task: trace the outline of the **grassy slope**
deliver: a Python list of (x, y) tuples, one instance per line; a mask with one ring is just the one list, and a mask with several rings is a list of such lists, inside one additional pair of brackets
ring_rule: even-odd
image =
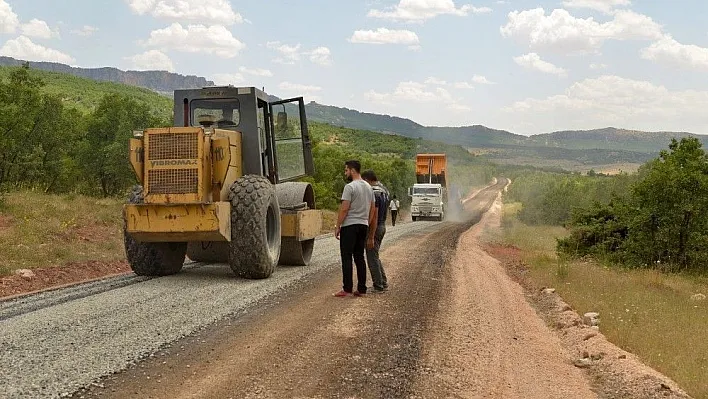
[[(89, 112), (93, 110), (105, 94), (120, 94), (150, 104), (154, 113), (160, 115), (172, 115), (172, 99), (147, 89), (108, 82), (101, 82), (66, 74), (32, 69), (32, 74), (39, 77), (46, 83), (44, 91), (48, 93), (61, 96), (67, 106), (72, 106), (84, 112)], [(6, 78), (15, 67), (0, 67), (0, 79)]]
[(708, 323), (708, 301), (691, 301), (691, 295), (698, 293), (708, 294), (708, 278), (682, 275), (665, 275), (655, 271), (641, 270), (620, 270), (593, 263), (576, 261), (568, 263), (560, 261), (555, 254), (556, 237), (564, 237), (567, 233), (562, 227), (540, 226), (527, 226), (517, 220), (514, 215), (520, 208), (520, 204), (504, 204), (504, 243), (521, 248), (525, 263), (530, 266), (531, 276), (540, 286), (553, 287), (580, 315), (592, 311), (600, 313), (602, 333), (612, 342), (624, 349), (637, 355), (647, 364), (672, 378), (695, 398), (708, 398), (708, 386), (705, 382), (708, 371), (708, 342), (705, 338), (704, 328)]
[(117, 199), (100, 199), (71, 195), (51, 195), (38, 192), (24, 191), (7, 194), (0, 211), (0, 275), (9, 273), (16, 269), (63, 265), (70, 262), (94, 260), (107, 261), (123, 259), (121, 201)]

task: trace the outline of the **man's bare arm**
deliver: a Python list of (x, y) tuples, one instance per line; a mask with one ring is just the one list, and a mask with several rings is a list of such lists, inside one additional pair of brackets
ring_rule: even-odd
[(377, 228), (378, 212), (378, 208), (376, 208), (374, 200), (373, 202), (372, 200), (369, 215), (369, 235), (368, 233), (369, 238), (374, 237)]
[(336, 227), (341, 227), (342, 224), (346, 218), (351, 205), (350, 201), (344, 200), (343, 200), (340, 205)]

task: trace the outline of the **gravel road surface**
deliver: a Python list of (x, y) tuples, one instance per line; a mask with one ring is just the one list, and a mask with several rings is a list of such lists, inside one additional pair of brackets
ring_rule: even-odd
[[(59, 397), (73, 392), (152, 354), (165, 345), (202, 329), (228, 316), (244, 315), (260, 300), (273, 295), (280, 295), (312, 276), (339, 268), (338, 241), (329, 236), (317, 240), (311, 265), (304, 267), (280, 267), (270, 279), (254, 281), (235, 278), (227, 265), (204, 265), (188, 268), (178, 275), (153, 279), (135, 278), (126, 285), (124, 278), (51, 292), (0, 304), (0, 362), (3, 370), (0, 374), (0, 396), (7, 399), (22, 398)], [(384, 248), (413, 233), (438, 229), (443, 224), (432, 222), (403, 223), (389, 229)]]

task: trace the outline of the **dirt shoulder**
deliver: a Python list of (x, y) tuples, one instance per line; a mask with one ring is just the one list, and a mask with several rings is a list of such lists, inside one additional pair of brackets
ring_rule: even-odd
[[(646, 365), (636, 356), (614, 345), (597, 329), (586, 324), (581, 316), (558, 295), (552, 287), (537, 286), (529, 276), (528, 267), (521, 259), (521, 252), (515, 248), (486, 243), (483, 245), (485, 252), (498, 260), (509, 276), (523, 288), (526, 298), (548, 327), (553, 331), (575, 366), (583, 370), (592, 383), (593, 390), (602, 398), (689, 398), (690, 396), (671, 379)], [(489, 228), (499, 229), (498, 218)]]

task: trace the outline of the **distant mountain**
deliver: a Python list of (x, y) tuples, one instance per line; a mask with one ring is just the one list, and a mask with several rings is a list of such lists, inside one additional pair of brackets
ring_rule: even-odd
[[(100, 81), (105, 81), (147, 88), (157, 92), (171, 96), (174, 90), (180, 88), (198, 88), (214, 85), (214, 82), (208, 80), (202, 77), (192, 76), (186, 76), (165, 71), (123, 71), (119, 69), (111, 67), (95, 68), (84, 68), (72, 67), (64, 64), (49, 62), (29, 62), (31, 68), (48, 71), (64, 73)], [(0, 56), (0, 66), (21, 66), (25, 61), (19, 60), (9, 57)]]
[(306, 107), (308, 118), (314, 120), (327, 123), (336, 126), (381, 132), (382, 133), (393, 133), (414, 138), (419, 137), (415, 134), (425, 127), (408, 119), (393, 116), (361, 112), (356, 110), (319, 104), (311, 101)]
[(315, 121), (327, 123), (335, 126), (374, 131), (384, 133), (391, 133), (413, 138), (420, 138), (467, 146), (491, 146), (500, 144), (513, 145), (519, 145), (526, 142), (527, 137), (500, 130), (492, 129), (480, 125), (461, 127), (426, 127), (408, 119), (393, 116), (362, 112), (346, 108), (324, 105), (312, 102), (306, 105), (308, 118)]
[(614, 128), (609, 126), (608, 128), (580, 131), (561, 131), (530, 136), (529, 142), (536, 146), (569, 148), (567, 149), (585, 149), (589, 148), (614, 150), (618, 149), (630, 151), (645, 152), (657, 152), (667, 147), (672, 138), (680, 139), (686, 137), (696, 137), (702, 142), (704, 146), (708, 145), (708, 136), (684, 132), (649, 132)]
[(708, 148), (708, 136), (682, 132), (648, 132), (622, 129), (611, 127), (600, 129), (581, 131), (563, 131), (527, 136), (519, 135), (503, 130), (494, 129), (479, 125), (456, 127), (428, 127), (404, 118), (361, 112), (355, 110), (313, 103), (306, 105), (309, 119), (338, 126), (387, 133), (392, 133), (413, 138), (421, 138), (465, 146), (470, 148), (539, 147), (562, 148), (578, 150), (593, 149), (616, 150), (646, 153), (656, 153), (668, 146), (671, 138), (698, 137)]
[[(487, 149), (506, 149), (510, 153), (524, 153), (538, 159), (557, 156), (557, 151), (548, 152), (542, 149), (568, 149), (567, 157), (577, 159), (579, 154), (576, 150), (601, 150), (612, 151), (605, 155), (633, 162), (637, 159), (643, 159), (649, 154), (653, 155), (666, 148), (672, 138), (697, 137), (708, 147), (708, 136), (682, 132), (645, 132), (608, 127), (601, 129), (582, 131), (563, 131), (527, 136), (477, 125), (458, 127), (434, 127), (424, 126), (409, 119), (394, 116), (362, 112), (356, 110), (311, 102), (306, 105), (308, 119), (350, 129), (364, 130), (443, 142), (468, 148)], [(116, 68), (77, 68), (58, 63), (40, 62), (29, 62), (32, 68), (77, 76), (99, 81), (119, 83), (146, 88), (170, 96), (175, 89), (213, 86), (214, 82), (198, 76), (187, 76), (161, 71), (123, 71)], [(0, 57), (0, 66), (19, 66), (24, 62), (8, 57)], [(92, 99), (87, 106), (96, 101)]]

